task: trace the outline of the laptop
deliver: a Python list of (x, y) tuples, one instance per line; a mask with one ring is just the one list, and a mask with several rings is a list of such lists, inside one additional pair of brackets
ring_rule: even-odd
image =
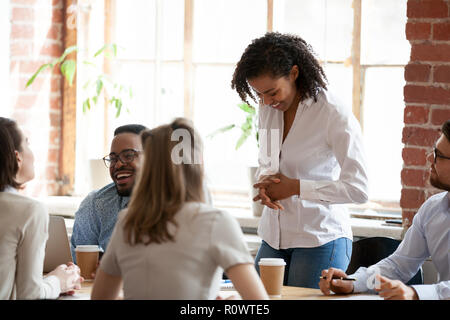
[(63, 217), (50, 215), (49, 219), (48, 234), (48, 239), (46, 245), (44, 263), (44, 268), (43, 272), (46, 273), (53, 271), (59, 265), (68, 263), (73, 261), (70, 248), (70, 245), (67, 233), (65, 222)]

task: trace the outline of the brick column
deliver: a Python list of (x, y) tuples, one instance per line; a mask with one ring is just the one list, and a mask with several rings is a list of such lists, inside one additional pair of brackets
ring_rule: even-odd
[(405, 76), (404, 99), (405, 103), (403, 136), (402, 141), (404, 145), (402, 154), (404, 162), (403, 169), (401, 173), (402, 189), (400, 203), (403, 219), (407, 218), (410, 224), (414, 215), (425, 200), (432, 195), (441, 191), (432, 187), (429, 183), (429, 171), (430, 163), (427, 156), (432, 150), (433, 144), (440, 135), (439, 130), (444, 121), (450, 118), (450, 1), (444, 0), (408, 0), (407, 13), (406, 37), (411, 42), (411, 54), (409, 63), (405, 68)]
[(62, 102), (61, 85), (62, 77), (59, 70), (46, 71), (36, 78), (32, 86), (25, 88), (27, 81), (41, 64), (50, 62), (63, 53), (62, 35), (64, 15), (64, 0), (10, 0), (10, 15), (11, 23), (10, 46), (10, 75), (11, 101), (13, 108), (12, 117), (18, 121), (19, 125), (30, 138), (31, 146), (35, 156), (35, 168), (36, 176), (34, 180), (28, 184), (24, 193), (33, 196), (58, 194), (59, 190), (58, 164), (61, 138), (61, 110)]

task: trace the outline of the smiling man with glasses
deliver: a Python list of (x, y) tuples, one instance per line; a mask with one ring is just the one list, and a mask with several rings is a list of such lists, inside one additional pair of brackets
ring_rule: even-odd
[(82, 202), (78, 210), (75, 214), (75, 219), (71, 241), (72, 258), (76, 261), (75, 249), (77, 245), (98, 245), (105, 251), (117, 220), (118, 213), (128, 205), (131, 193), (135, 183), (136, 177), (140, 167), (140, 156), (142, 149), (140, 134), (147, 127), (137, 124), (130, 124), (119, 127), (115, 130), (109, 154), (102, 159), (109, 170), (113, 182), (98, 190), (91, 192)]
[[(118, 153), (112, 151), (109, 155), (104, 157), (103, 160), (107, 168), (109, 168), (111, 177), (116, 185), (117, 193), (121, 196), (130, 196), (135, 180), (137, 167), (139, 163), (138, 159), (139, 155), (142, 151), (134, 149), (124, 149)], [(133, 141), (136, 137), (130, 136), (125, 140), (122, 135), (117, 140), (121, 139), (126, 144), (130, 143), (135, 144), (139, 144), (139, 141)], [(114, 146), (114, 139), (113, 144)]]

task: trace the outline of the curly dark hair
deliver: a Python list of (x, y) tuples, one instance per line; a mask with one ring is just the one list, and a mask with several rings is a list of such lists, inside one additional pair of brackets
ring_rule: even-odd
[(276, 32), (268, 32), (262, 37), (253, 40), (251, 44), (246, 48), (239, 61), (234, 72), (231, 84), (231, 88), (236, 90), (242, 100), (248, 103), (247, 96), (258, 102), (248, 84), (247, 80), (258, 76), (267, 74), (276, 78), (284, 76), (288, 76), (293, 66), (297, 65), (299, 69), (299, 75), (296, 80), (296, 85), (301, 95), (302, 100), (311, 97), (316, 101), (317, 95), (321, 88), (327, 90), (327, 79), (325, 74), (317, 59), (311, 46), (298, 36), (290, 34), (283, 34)]

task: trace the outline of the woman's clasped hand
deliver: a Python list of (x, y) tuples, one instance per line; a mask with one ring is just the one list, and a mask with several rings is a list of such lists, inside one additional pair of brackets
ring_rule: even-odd
[(258, 195), (252, 199), (253, 201), (257, 201), (261, 200), (261, 204), (265, 205), (272, 209), (278, 210), (285, 210), (280, 201), (289, 197), (300, 194), (300, 185), (299, 180), (290, 178), (278, 172), (277, 174), (261, 176), (259, 180), (253, 187), (258, 189)]

